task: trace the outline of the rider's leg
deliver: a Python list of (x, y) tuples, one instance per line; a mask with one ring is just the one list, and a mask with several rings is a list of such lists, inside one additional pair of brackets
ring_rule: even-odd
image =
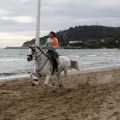
[(56, 53), (54, 51), (50, 50), (48, 52), (52, 59), (54, 68), (55, 68), (58, 73), (58, 64), (56, 58)]
[(54, 58), (53, 57), (54, 66), (56, 70), (57, 72), (58, 70), (58, 64), (56, 59)]

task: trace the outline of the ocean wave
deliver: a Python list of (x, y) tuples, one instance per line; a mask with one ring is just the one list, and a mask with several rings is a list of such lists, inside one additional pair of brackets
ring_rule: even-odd
[(109, 53), (103, 53), (103, 55), (107, 55)]
[(66, 55), (66, 56), (74, 58), (74, 57), (79, 58), (81, 56), (75, 55)]
[(106, 64), (112, 63), (109, 61), (99, 61), (97, 62), (89, 62), (83, 63), (81, 64), (88, 65), (98, 65), (103, 64), (101, 65)]
[[(110, 50), (76, 50), (67, 50), (59, 49), (58, 51), (59, 54), (64, 55), (68, 57), (72, 60), (74, 60), (79, 61), (80, 65), (80, 68), (84, 69), (91, 68), (101, 67), (108, 66), (113, 66), (120, 65), (120, 51)], [(12, 76), (14, 76), (26, 74), (31, 73), (29, 72), (33, 71), (33, 67), (34, 61), (29, 62), (28, 63), (26, 59), (28, 51), (24, 50), (2, 50), (0, 56), (0, 79), (2, 76), (2, 78), (7, 76), (8, 78)]]
[(109, 54), (113, 54), (114, 55), (118, 53), (116, 52), (112, 52)]
[(94, 57), (98, 55), (96, 55), (92, 54), (94, 55), (85, 55), (89, 57)]
[(118, 53), (116, 52), (112, 52), (110, 53), (103, 53), (103, 55), (112, 56), (116, 55)]
[(15, 62), (25, 62), (27, 60), (25, 59), (15, 59), (11, 58), (13, 59), (9, 58), (11, 59), (0, 59), (0, 63), (4, 63)]
[(9, 76), (19, 74), (17, 73), (0, 73), (0, 76)]

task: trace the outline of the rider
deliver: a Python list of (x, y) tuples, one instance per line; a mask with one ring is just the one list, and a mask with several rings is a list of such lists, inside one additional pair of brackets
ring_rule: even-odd
[(58, 71), (58, 64), (56, 58), (57, 58), (56, 49), (58, 46), (58, 39), (57, 39), (55, 34), (52, 30), (49, 34), (49, 38), (47, 40), (45, 45), (43, 46), (48, 49), (48, 52), (47, 52), (50, 56), (51, 57), (54, 64), (55, 65), (53, 65), (56, 70), (57, 73)]

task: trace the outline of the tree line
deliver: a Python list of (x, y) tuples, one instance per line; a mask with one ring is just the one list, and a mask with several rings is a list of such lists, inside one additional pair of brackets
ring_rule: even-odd
[[(59, 41), (59, 45), (62, 47), (71, 46), (80, 46), (82, 48), (103, 48), (101, 47), (108, 48), (119, 48), (120, 46), (120, 27), (113, 27), (103, 26), (93, 25), (89, 26), (85, 25), (86, 26), (79, 26), (71, 27), (67, 30), (64, 30), (56, 32), (56, 35)], [(45, 44), (46, 40), (49, 36), (47, 36), (49, 35), (45, 36), (41, 38), (40, 37), (40, 42), (41, 44)], [(35, 38), (29, 41), (24, 43), (23, 45), (24, 47), (27, 43), (31, 43), (34, 44), (35, 40)], [(69, 45), (70, 41), (83, 41), (79, 43), (81, 44), (76, 43), (78, 44), (70, 44)]]

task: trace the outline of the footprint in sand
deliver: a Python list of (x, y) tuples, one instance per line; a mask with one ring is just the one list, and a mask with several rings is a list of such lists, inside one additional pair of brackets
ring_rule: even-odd
[(18, 92), (10, 91), (0, 90), (0, 94), (5, 95), (15, 96), (19, 96), (22, 95)]
[(112, 81), (113, 80), (113, 76), (111, 75), (104, 75), (100, 77), (98, 81), (98, 83), (102, 84), (106, 84)]

